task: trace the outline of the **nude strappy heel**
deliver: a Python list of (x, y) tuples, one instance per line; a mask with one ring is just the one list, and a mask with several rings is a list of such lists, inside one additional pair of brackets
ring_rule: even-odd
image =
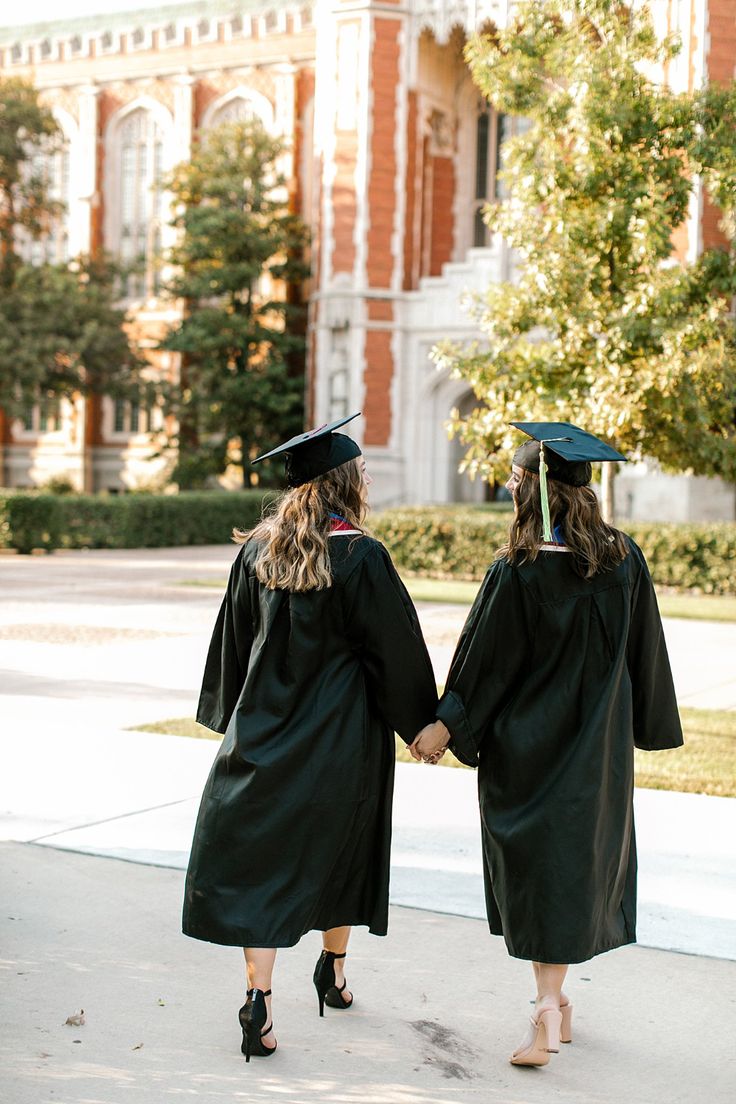
[(572, 1017), (573, 1007), (571, 1003), (560, 1006), (560, 1011), (562, 1018), (560, 1030), (560, 1043), (572, 1043)]
[(510, 1059), (511, 1064), (527, 1066), (543, 1066), (549, 1063), (549, 1053), (558, 1053), (560, 1044), (560, 1031), (562, 1020), (562, 1012), (550, 1009), (539, 1014), (538, 1018), (531, 1017), (530, 1021), (531, 1027), (528, 1035), (522, 1046), (513, 1053)]

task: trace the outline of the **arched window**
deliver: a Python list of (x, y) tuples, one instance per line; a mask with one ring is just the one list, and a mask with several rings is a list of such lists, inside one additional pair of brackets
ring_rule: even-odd
[(62, 144), (53, 149), (37, 149), (27, 164), (28, 176), (43, 181), (48, 198), (58, 205), (58, 212), (51, 222), (46, 232), (36, 239), (23, 232), (19, 237), (19, 250), (25, 262), (30, 264), (63, 263), (69, 261), (70, 150), (69, 140), (65, 138)]
[(118, 139), (119, 157), (118, 253), (122, 263), (130, 269), (125, 288), (126, 297), (139, 298), (157, 293), (160, 285), (161, 236), (166, 216), (163, 191), (161, 182), (164, 156), (164, 137), (162, 129), (153, 113), (143, 108), (138, 108), (127, 115), (120, 124)]
[(258, 117), (254, 111), (251, 102), (241, 97), (236, 97), (223, 104), (213, 115), (210, 124), (211, 127), (215, 127), (225, 123), (238, 122)]
[(211, 103), (203, 114), (201, 125), (202, 131), (227, 123), (236, 122), (255, 118), (261, 121), (266, 130), (273, 131), (274, 123), (274, 107), (266, 96), (244, 86), (236, 89)]

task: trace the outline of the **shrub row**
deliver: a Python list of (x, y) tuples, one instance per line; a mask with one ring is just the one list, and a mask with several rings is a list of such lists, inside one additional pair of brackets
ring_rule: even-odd
[[(396, 564), (402, 570), (439, 578), (446, 577), (480, 580), (505, 537), (511, 516), (476, 508), (433, 507), (392, 510), (375, 515), (371, 520), (372, 530), (389, 548)], [(736, 594), (736, 524), (731, 522), (675, 524), (632, 522), (623, 526), (644, 552), (655, 582), (660, 586), (718, 594)]]
[(0, 495), (0, 547), (10, 547), (26, 554), (34, 549), (77, 548), (133, 548), (226, 543), (234, 526), (249, 528), (259, 519), (264, 493), (259, 491), (240, 492), (186, 492), (175, 495), (134, 495), (110, 496), (61, 495), (7, 492)]
[[(129, 548), (226, 543), (234, 526), (249, 528), (259, 519), (264, 496), (260, 491), (236, 492), (186, 492), (175, 495), (87, 496), (0, 492), (0, 546), (28, 553), (34, 549), (77, 548)], [(506, 534), (511, 514), (486, 508), (450, 506), (388, 510), (371, 516), (369, 523), (374, 534), (386, 544), (400, 570), (437, 578), (481, 579)], [(717, 594), (736, 594), (736, 523), (665, 524), (635, 522), (625, 527), (644, 552), (657, 585)]]

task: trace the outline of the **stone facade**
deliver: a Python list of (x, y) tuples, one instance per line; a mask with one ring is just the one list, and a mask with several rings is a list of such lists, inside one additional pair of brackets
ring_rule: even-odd
[[(312, 230), (307, 387), (308, 422), (313, 425), (361, 408), (365, 416), (354, 426), (372, 469), (375, 503), (480, 500), (485, 488), (457, 475), (458, 448), (443, 428), (452, 407), (469, 408), (473, 400), (466, 386), (437, 372), (428, 355), (438, 338), (475, 336), (461, 305), (462, 294), (513, 274), (504, 244), (489, 240), (479, 212), (486, 201), (501, 197), (496, 175), (500, 142), (515, 124), (490, 110), (471, 83), (461, 52), (468, 33), (487, 23), (504, 24), (514, 0), (319, 0), (309, 7), (286, 0), (191, 0), (152, 11), (0, 31), (0, 72), (31, 75), (67, 133), (69, 148), (67, 239), (68, 254), (101, 247), (124, 253), (134, 241), (163, 250), (171, 237), (164, 216), (166, 197), (156, 193), (155, 176), (188, 155), (192, 142), (212, 124), (243, 111), (255, 112), (271, 130), (290, 139), (286, 167), (292, 202)], [(159, 413), (117, 408), (103, 398), (62, 405), (54, 421), (36, 411), (25, 426), (0, 424), (5, 483), (32, 484), (62, 470), (87, 489), (119, 489), (151, 481), (151, 433), (161, 429)], [(683, 52), (660, 77), (679, 89), (733, 76), (736, 62), (736, 11), (732, 0), (652, 0), (660, 32), (679, 31)], [(175, 313), (171, 305), (159, 299), (153, 271), (128, 297), (136, 325), (150, 346)], [(717, 213), (696, 188), (689, 219), (674, 242), (679, 256), (691, 258), (718, 239)], [(683, 500), (680, 484), (647, 500), (647, 480), (669, 478), (651, 473), (634, 477), (618, 503), (634, 517), (641, 508), (679, 517)], [(687, 494), (687, 516), (695, 516), (708, 496), (708, 510), (734, 516), (733, 490), (708, 480), (709, 494)], [(126, 179), (132, 156), (148, 183), (147, 208), (131, 215)], [(176, 362), (151, 352), (156, 372), (175, 373)]]

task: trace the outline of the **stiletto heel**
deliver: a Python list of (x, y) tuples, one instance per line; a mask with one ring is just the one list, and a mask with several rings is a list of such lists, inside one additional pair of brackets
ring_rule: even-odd
[(560, 1030), (560, 1043), (572, 1043), (572, 1015), (573, 1007), (571, 1003), (560, 1007), (562, 1019)]
[(239, 1020), (243, 1033), (241, 1049), (248, 1063), (251, 1056), (271, 1056), (277, 1047), (277, 1043), (272, 1047), (266, 1047), (263, 1042), (263, 1037), (273, 1030), (273, 1022), (264, 1028), (267, 1020), (267, 1013), (265, 998), (271, 995), (271, 989), (265, 992), (256, 988), (248, 990), (245, 1004), (239, 1011)]
[(528, 1066), (542, 1066), (549, 1063), (549, 1053), (555, 1053), (559, 1051), (562, 1015), (560, 1011), (550, 1009), (540, 1013), (537, 1019), (531, 1018), (531, 1028), (527, 1038), (519, 1049), (513, 1053), (510, 1060), (512, 1064)]
[(339, 954), (323, 950), (316, 964), (313, 977), (313, 981), (317, 992), (320, 1017), (324, 1016), (324, 1008), (325, 1004), (332, 1008), (344, 1010), (350, 1008), (353, 1002), (353, 997), (347, 1003), (342, 995), (347, 986), (346, 980), (341, 987), (337, 988), (334, 964), (335, 960), (346, 958), (346, 953)]

